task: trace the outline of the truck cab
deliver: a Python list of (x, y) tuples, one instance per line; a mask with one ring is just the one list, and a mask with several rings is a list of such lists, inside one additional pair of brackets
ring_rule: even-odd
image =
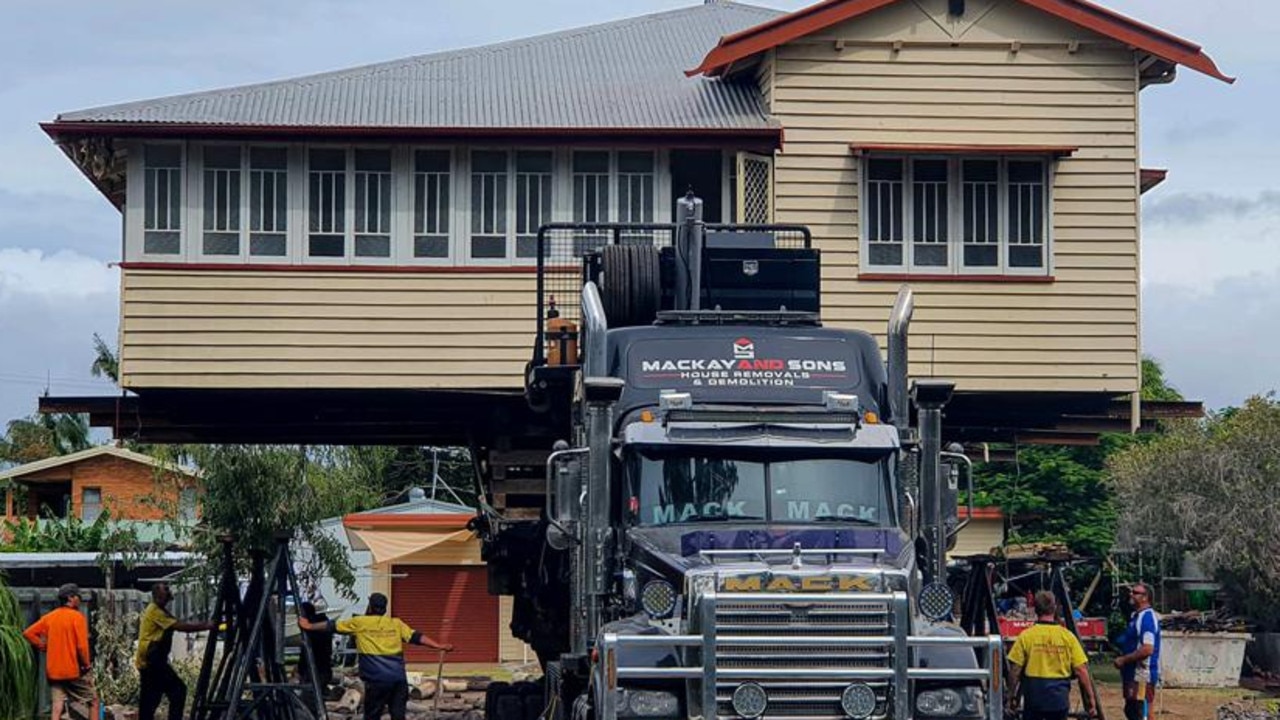
[[(769, 262), (795, 267), (786, 250), (747, 243), (740, 259), (732, 242), (709, 252), (695, 202), (689, 203), (666, 257), (641, 243), (602, 247), (594, 275), (588, 260), (581, 287), (581, 362), (558, 371), (562, 390), (535, 366), (529, 375), (542, 396), (567, 395), (571, 430), (547, 461), (546, 550), (562, 561), (557, 571), (542, 557), (542, 577), (562, 581), (558, 594), (530, 586), (531, 593), (560, 598), (564, 611), (538, 610), (562, 631), (539, 649), (546, 670), (548, 707), (573, 718), (999, 718), (1004, 710), (1000, 637), (968, 637), (955, 622), (955, 598), (945, 583), (945, 549), (955, 525), (955, 491), (946, 487), (939, 434), (949, 383), (920, 380), (912, 391), (920, 431), (911, 426), (905, 374), (905, 342), (911, 302), (909, 290), (899, 295), (887, 366), (874, 337), (864, 331), (823, 328), (817, 309), (760, 309), (778, 296), (818, 299), (817, 288), (762, 288), (760, 293), (708, 289), (724, 259), (748, 278), (768, 273)], [(712, 310), (700, 306), (708, 297), (719, 297)], [(700, 262), (712, 268), (704, 282)], [(769, 229), (747, 228), (753, 237)]]

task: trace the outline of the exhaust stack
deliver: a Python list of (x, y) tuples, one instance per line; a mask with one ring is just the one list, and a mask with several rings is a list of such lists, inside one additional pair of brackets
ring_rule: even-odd
[(914, 308), (913, 292), (908, 285), (902, 285), (899, 291), (890, 315), (888, 327), (888, 357), (889, 403), (893, 425), (903, 434), (909, 429), (910, 413), (908, 394), (908, 343), (909, 327)]

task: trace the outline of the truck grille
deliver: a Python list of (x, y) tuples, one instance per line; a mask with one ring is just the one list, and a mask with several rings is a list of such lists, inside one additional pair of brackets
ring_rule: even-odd
[[(724, 719), (737, 718), (730, 702), (734, 689), (743, 682), (756, 682), (768, 692), (769, 704), (764, 718), (787, 718), (793, 720), (842, 720), (846, 717), (840, 705), (840, 694), (849, 683), (814, 677), (805, 679), (802, 671), (832, 668), (888, 668), (893, 666), (892, 646), (850, 647), (833, 643), (829, 646), (795, 645), (718, 645), (716, 651), (716, 671), (730, 670), (782, 669), (802, 673), (795, 679), (737, 677), (717, 682), (717, 714)], [(892, 610), (887, 603), (859, 601), (856, 595), (846, 595), (816, 602), (791, 602), (740, 600), (717, 601), (715, 612), (717, 638), (782, 637), (812, 638), (862, 636), (892, 636)], [(887, 715), (889, 691), (888, 682), (868, 682), (877, 693), (878, 703), (874, 717), (882, 718)]]

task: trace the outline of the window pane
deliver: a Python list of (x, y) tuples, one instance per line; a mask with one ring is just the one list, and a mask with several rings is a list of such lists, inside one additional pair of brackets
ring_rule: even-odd
[(471, 243), (471, 256), (474, 258), (488, 259), (493, 258), (502, 258), (506, 256), (506, 243), (504, 238), (496, 238), (474, 237)]
[(143, 228), (143, 253), (154, 255), (181, 255), (181, 216), (182, 197), (181, 190), (182, 172), (181, 168), (182, 148), (177, 145), (148, 145), (144, 147)]
[(310, 168), (314, 171), (320, 170), (337, 171), (345, 170), (346, 166), (346, 154), (345, 150), (328, 148), (329, 149), (311, 149), (309, 156)]
[(620, 173), (654, 173), (654, 156), (652, 152), (642, 151), (623, 151), (618, 153), (618, 169)]
[(507, 170), (507, 154), (503, 151), (476, 151), (472, 153), (472, 173), (493, 172), (505, 173)]
[(963, 206), (961, 234), (964, 245), (963, 258), (964, 265), (970, 267), (995, 267), (999, 265), (999, 181), (999, 162), (994, 160), (967, 160), (962, 163), (961, 170), (962, 179), (961, 192)]
[(308, 183), (308, 212), (309, 228), (308, 257), (345, 257), (346, 211), (346, 151), (339, 149), (312, 149), (309, 154), (310, 168)]
[(905, 263), (903, 244), (905, 223), (904, 182), (904, 161), (896, 159), (871, 159), (868, 164), (866, 236), (868, 241), (869, 264), (873, 266), (900, 266)]
[(424, 173), (450, 173), (450, 154), (448, 150), (417, 150), (415, 154), (415, 172)]
[[(639, 224), (652, 223), (654, 219), (653, 202), (655, 179), (655, 165), (653, 153), (649, 152), (626, 151), (618, 153), (618, 222)], [(639, 236), (633, 235), (623, 239), (634, 239)]]
[(507, 153), (500, 151), (476, 151), (472, 153), (471, 198), (471, 229), (470, 256), (474, 258), (503, 258), (507, 256), (507, 196), (508, 190)]
[(205, 168), (240, 169), (240, 148), (236, 146), (215, 146), (204, 147), (203, 160)]
[(169, 144), (167, 145), (147, 145), (144, 149), (144, 162), (146, 167), (151, 168), (163, 167), (168, 168), (181, 168), (181, 146)]
[(354, 154), (355, 171), (391, 172), (391, 151), (386, 149), (355, 149)]
[(609, 154), (605, 151), (581, 151), (573, 153), (573, 173), (609, 173)]
[(913, 236), (913, 265), (928, 267), (944, 267), (948, 265), (948, 228), (949, 216), (948, 193), (948, 162), (944, 160), (914, 160), (913, 165), (912, 192)]
[(1045, 210), (1046, 196), (1044, 163), (1040, 161), (1010, 160), (1007, 165), (1008, 245), (1008, 261), (1010, 267), (1033, 268), (1044, 266)]
[(287, 241), (285, 235), (269, 234), (250, 234), (250, 255), (254, 256), (275, 257), (284, 257), (287, 253)]
[(202, 225), (204, 232), (200, 248), (204, 255), (227, 257), (240, 255), (240, 212), (242, 200), (241, 191), (241, 149), (235, 146), (205, 146), (202, 156), (204, 167), (202, 175), (203, 190)]
[(203, 237), (202, 250), (204, 255), (227, 256), (235, 256), (239, 255), (240, 242), (239, 233), (214, 233), (206, 232)]
[(287, 152), (285, 148), (251, 147), (249, 153), (251, 169), (272, 170), (287, 170)]
[(390, 258), (390, 237), (383, 235), (355, 235), (355, 257)]
[(445, 258), (449, 256), (448, 249), (448, 242), (447, 238), (434, 237), (428, 236), (419, 236), (414, 238), (414, 257), (419, 258)]
[(1015, 245), (1010, 247), (1010, 266), (1021, 268), (1038, 268), (1044, 266), (1043, 259), (1043, 247), (1035, 245), (1025, 245), (1021, 246)]
[(549, 151), (519, 151), (516, 157), (516, 169), (518, 173), (522, 172), (527, 173), (551, 173), (552, 169), (552, 153)]
[(156, 231), (145, 232), (143, 250), (144, 254), (163, 255), (175, 255), (180, 254), (180, 237), (178, 232)]
[(308, 253), (312, 257), (344, 257), (344, 240), (342, 236), (324, 235), (314, 235), (309, 236)]

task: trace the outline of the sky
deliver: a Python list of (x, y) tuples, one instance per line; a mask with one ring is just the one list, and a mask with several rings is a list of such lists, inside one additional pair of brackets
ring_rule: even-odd
[[(0, 31), (0, 422), (34, 412), (38, 396), (106, 394), (115, 389), (89, 376), (94, 332), (115, 343), (119, 309), (120, 215), (50, 142), (37, 125), (64, 111), (269, 80), (522, 37), (688, 5), (698, 0), (388, 0), (281, 2), (246, 0), (194, 3), (165, 0), (6, 0)], [(1101, 0), (1109, 7), (1200, 43), (1226, 73), (1241, 78), (1233, 87), (1184, 69), (1173, 85), (1148, 88), (1142, 94), (1142, 166), (1170, 168), (1169, 180), (1143, 199), (1143, 351), (1161, 361), (1171, 382), (1187, 396), (1215, 408), (1239, 403), (1249, 395), (1280, 388), (1280, 162), (1275, 130), (1280, 108), (1280, 53), (1273, 36), (1280, 23), (1280, 3), (1273, 0)], [(756, 0), (786, 11), (808, 4), (803, 0)]]

